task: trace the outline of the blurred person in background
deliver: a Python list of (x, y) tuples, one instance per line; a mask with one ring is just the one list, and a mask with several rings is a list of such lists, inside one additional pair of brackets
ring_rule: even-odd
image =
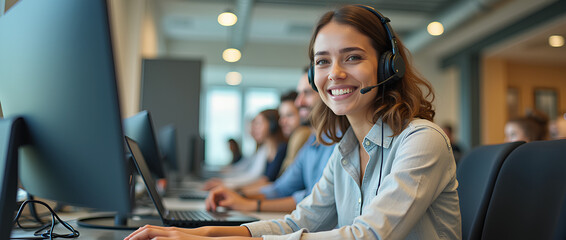
[(512, 119), (507, 122), (504, 129), (505, 137), (505, 142), (510, 142), (523, 141), (527, 142), (543, 140), (549, 140), (549, 129), (548, 125), (549, 121), (548, 117), (543, 113), (537, 110), (527, 111), (527, 113), (525, 116)]
[(228, 140), (228, 144), (230, 151), (232, 155), (232, 159), (231, 164), (234, 164), (238, 162), (242, 157), (242, 155), (239, 144), (238, 143), (235, 139), (231, 138), (229, 139)]
[[(287, 151), (285, 158), (282, 163), (277, 177), (279, 177), (294, 160), (299, 150), (306, 141), (310, 133), (310, 129), (306, 126), (302, 126), (297, 107), (294, 104), (297, 94), (294, 90), (281, 96), (280, 100), (280, 104), (278, 109), (279, 113), (279, 124), (284, 136), (288, 138)], [(255, 189), (268, 184), (272, 182), (265, 176), (256, 181), (247, 185), (239, 187), (236, 191), (246, 191), (246, 189)]]
[(454, 138), (453, 133), (453, 129), (451, 124), (444, 124), (442, 127), (442, 129), (448, 137), (449, 138), (452, 150), (456, 163), (458, 164), (460, 159), (462, 155), (462, 150)]
[(287, 144), (286, 139), (283, 134), (279, 125), (279, 115), (277, 110), (273, 109), (269, 109), (260, 112), (252, 121), (251, 126), (251, 134), (257, 145), (256, 151), (250, 159), (243, 160), (223, 171), (222, 177), (208, 180), (203, 186), (203, 190), (208, 190), (221, 185), (231, 188), (236, 188), (250, 184), (256, 181), (264, 176), (271, 181), (275, 180), (279, 172), (280, 167), (286, 154)]
[(280, 119), (279, 122), (285, 136), (289, 138), (286, 157), (283, 162), (279, 174), (279, 176), (292, 164), (299, 150), (307, 140), (310, 134), (310, 130), (307, 124), (304, 123), (299, 115), (299, 108), (294, 104), (298, 94), (295, 90), (281, 96), (281, 102), (279, 108)]
[(564, 139), (566, 139), (566, 113), (563, 113), (554, 120), (549, 125), (550, 138), (553, 140)]

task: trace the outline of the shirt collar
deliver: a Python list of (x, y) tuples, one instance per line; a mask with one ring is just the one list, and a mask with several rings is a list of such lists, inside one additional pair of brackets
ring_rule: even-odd
[[(369, 132), (365, 137), (364, 141), (367, 140), (371, 141), (372, 143), (376, 144), (385, 148), (389, 148), (393, 139), (392, 134), (393, 136), (393, 132), (391, 129), (387, 124), (382, 122), (380, 118), (372, 127)], [(382, 141), (382, 134), (381, 136), (382, 128), (382, 123), (383, 125), (383, 144)]]
[[(365, 135), (364, 141), (369, 141), (373, 144), (384, 147), (385, 148), (389, 148), (393, 139), (393, 132), (390, 127), (379, 119), (372, 127), (366, 136)], [(357, 139), (351, 127), (349, 127), (341, 140), (338, 144), (338, 148), (343, 157), (359, 146), (358, 145)], [(382, 137), (381, 133), (382, 129), (382, 123), (383, 125), (383, 144), (382, 141)]]

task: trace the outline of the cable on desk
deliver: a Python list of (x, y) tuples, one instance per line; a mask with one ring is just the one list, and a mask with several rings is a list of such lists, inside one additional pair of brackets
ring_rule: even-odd
[[(51, 215), (51, 223), (46, 224), (42, 226), (34, 232), (34, 236), (39, 237), (33, 239), (43, 239), (66, 238), (75, 238), (80, 235), (78, 231), (73, 228), (70, 224), (60, 219), (60, 218), (52, 208), (44, 202), (36, 200), (25, 200), (20, 207), (14, 219), (14, 223), (21, 229), (35, 229), (36, 227), (31, 228), (27, 227), (21, 225), (19, 219), (22, 213), (24, 208), (27, 204), (31, 203), (30, 206), (37, 203), (42, 205), (46, 207), (50, 211)], [(67, 234), (59, 234), (54, 232), (54, 228), (57, 223), (60, 223), (66, 228), (71, 232)], [(19, 238), (10, 238), (13, 239), (21, 239)]]

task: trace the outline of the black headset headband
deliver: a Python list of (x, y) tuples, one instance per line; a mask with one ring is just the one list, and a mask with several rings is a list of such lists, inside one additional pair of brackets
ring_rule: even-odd
[(354, 5), (363, 8), (369, 11), (379, 18), (380, 21), (384, 27), (385, 30), (390, 41), (392, 51), (393, 55), (398, 53), (397, 46), (397, 40), (394, 34), (390, 25), (390, 19), (384, 16), (372, 7), (364, 5)]

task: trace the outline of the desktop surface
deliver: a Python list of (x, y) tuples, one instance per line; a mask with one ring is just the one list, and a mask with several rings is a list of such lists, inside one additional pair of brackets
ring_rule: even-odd
[[(76, 212), (58, 213), (58, 214), (64, 221), (68, 221), (75, 229), (79, 231), (80, 235), (77, 239), (96, 239), (121, 240), (134, 231), (130, 230), (115, 230), (109, 229), (89, 228), (78, 226), (76, 218), (77, 219), (93, 215), (92, 212), (80, 211)], [(164, 198), (163, 201), (167, 208), (184, 209), (204, 209), (205, 205), (203, 200), (184, 200), (177, 198)], [(148, 224), (157, 225), (161, 225), (159, 218), (155, 209), (153, 208), (145, 208), (139, 209), (135, 212), (145, 216), (150, 213), (155, 218), (148, 218), (146, 217), (136, 220), (141, 222), (144, 221)], [(276, 219), (283, 218), (286, 213), (270, 212), (245, 212), (246, 214), (257, 218), (261, 220)], [(12, 238), (32, 237), (34, 231), (26, 231), (19, 229), (14, 229), (12, 232)], [(64, 234), (68, 232), (68, 230), (62, 227), (59, 223), (56, 228), (55, 232)]]

